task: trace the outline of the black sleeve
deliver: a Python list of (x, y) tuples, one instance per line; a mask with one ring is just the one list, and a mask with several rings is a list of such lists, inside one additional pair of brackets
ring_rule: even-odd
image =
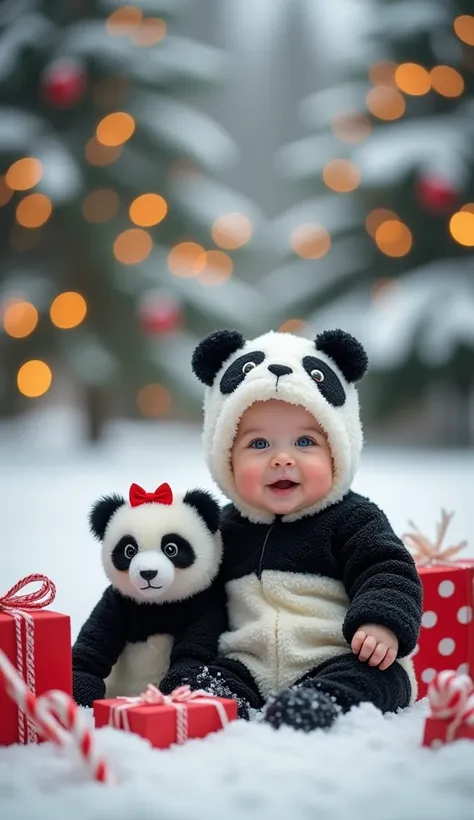
[(228, 629), (226, 595), (222, 579), (219, 575), (209, 589), (199, 594), (196, 598), (196, 609), (195, 616), (191, 618), (175, 637), (170, 657), (170, 666), (159, 687), (163, 692), (168, 693), (177, 686), (187, 683), (193, 688), (199, 688), (199, 676), (205, 667), (215, 659), (217, 655), (219, 636)]
[(72, 658), (73, 672), (87, 673), (103, 680), (110, 674), (112, 667), (116, 662), (126, 643), (125, 630), (126, 619), (125, 614), (126, 601), (111, 585), (105, 591), (81, 629), (72, 650)]
[(338, 527), (335, 536), (333, 548), (342, 573), (342, 578), (350, 603), (343, 625), (343, 634), (349, 645), (359, 627), (367, 623), (379, 624), (393, 630), (399, 641), (398, 657), (406, 657), (415, 647), (421, 626), (422, 606), (422, 585), (413, 558), (401, 540), (397, 537), (384, 513), (373, 503), (364, 499), (358, 506), (353, 508)]

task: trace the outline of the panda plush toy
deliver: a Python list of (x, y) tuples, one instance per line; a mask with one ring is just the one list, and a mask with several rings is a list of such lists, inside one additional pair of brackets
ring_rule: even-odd
[(118, 495), (104, 496), (93, 505), (89, 519), (92, 532), (101, 543), (102, 564), (110, 583), (80, 631), (72, 651), (74, 699), (81, 705), (91, 707), (93, 700), (108, 697), (137, 695), (150, 683), (159, 686), (171, 665), (180, 679), (186, 679), (186, 673), (194, 673), (216, 655), (218, 637), (226, 627), (225, 593), (216, 580), (223, 553), (219, 529), (220, 508), (213, 496), (200, 489), (189, 490), (183, 495), (174, 494), (168, 484), (163, 484), (153, 493), (147, 493), (138, 484), (131, 484), (128, 503)]

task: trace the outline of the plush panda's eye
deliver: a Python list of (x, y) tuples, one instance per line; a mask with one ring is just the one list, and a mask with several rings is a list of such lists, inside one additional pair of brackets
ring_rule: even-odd
[(168, 557), (172, 558), (176, 556), (178, 552), (178, 547), (175, 543), (171, 542), (169, 542), (163, 547), (163, 551), (166, 555)]
[(126, 558), (130, 560), (138, 553), (137, 547), (130, 543), (125, 546), (124, 550), (124, 554)]
[(312, 379), (316, 382), (320, 382), (324, 381), (324, 375), (322, 371), (317, 369), (315, 369), (311, 371), (310, 375)]
[(252, 361), (248, 361), (243, 365), (242, 370), (243, 373), (246, 374), (256, 367), (256, 363)]

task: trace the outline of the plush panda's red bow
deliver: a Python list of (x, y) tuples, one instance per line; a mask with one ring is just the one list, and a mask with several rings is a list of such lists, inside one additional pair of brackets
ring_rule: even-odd
[(172, 489), (168, 483), (163, 483), (152, 493), (146, 492), (142, 487), (135, 483), (132, 483), (129, 492), (129, 502), (132, 507), (136, 507), (145, 503), (161, 503), (167, 505), (171, 505), (173, 501)]

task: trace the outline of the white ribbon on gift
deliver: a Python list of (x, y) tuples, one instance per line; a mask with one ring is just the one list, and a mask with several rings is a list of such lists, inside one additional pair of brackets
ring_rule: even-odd
[(222, 728), (229, 722), (224, 706), (216, 696), (201, 690), (191, 690), (187, 684), (176, 688), (169, 694), (165, 694), (152, 684), (148, 684), (145, 690), (139, 696), (121, 696), (117, 698), (121, 703), (113, 705), (110, 710), (109, 725), (115, 728), (122, 728), (126, 731), (131, 732), (128, 716), (128, 710), (137, 706), (146, 705), (169, 705), (176, 709), (177, 729), (177, 743), (182, 745), (188, 738), (188, 712), (187, 705), (191, 702), (197, 702), (201, 704), (209, 704), (215, 707), (220, 719)]

